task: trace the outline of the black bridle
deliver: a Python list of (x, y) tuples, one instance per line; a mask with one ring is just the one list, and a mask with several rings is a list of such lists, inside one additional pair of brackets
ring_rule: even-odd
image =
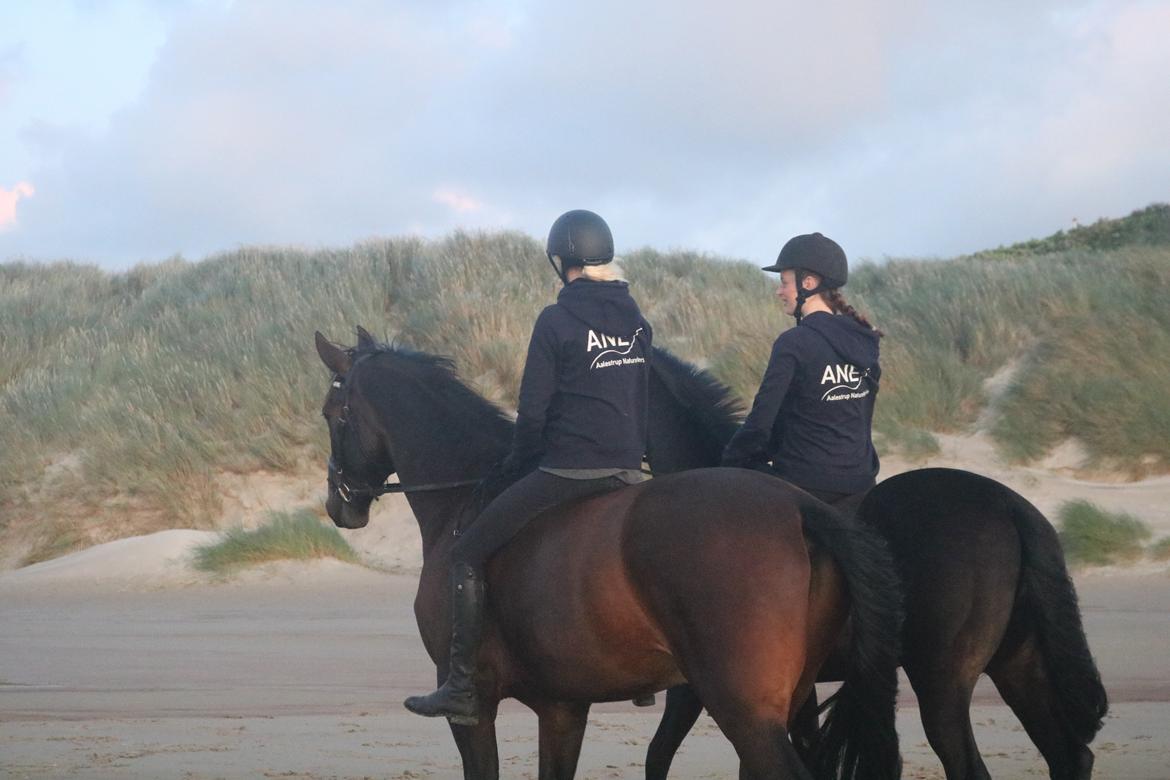
[[(405, 485), (400, 482), (388, 482), (376, 487), (362, 480), (346, 480), (344, 472), (331, 454), (327, 463), (328, 476), (342, 501), (349, 504), (355, 499), (368, 498), (375, 501), (385, 494), (437, 491), (476, 485), (482, 482), (480, 478), (440, 483), (427, 483), (415, 485)], [(332, 380), (332, 387), (343, 390), (342, 411), (338, 421), (339, 430), (338, 435), (337, 448), (343, 450), (342, 434), (353, 425), (350, 421), (349, 390), (345, 383), (345, 377), (336, 373)], [(362, 450), (360, 437), (356, 443), (359, 450)], [(369, 456), (363, 451), (362, 455)]]
[(377, 487), (366, 484), (359, 483), (352, 485), (342, 479), (343, 473), (331, 456), (327, 465), (329, 475), (341, 499), (346, 503), (351, 503), (354, 498), (370, 497), (374, 501), (384, 494), (436, 491), (468, 486), (479, 484), (483, 479), (472, 479), (440, 483), (426, 483), (415, 485), (405, 485), (400, 482), (387, 482)]

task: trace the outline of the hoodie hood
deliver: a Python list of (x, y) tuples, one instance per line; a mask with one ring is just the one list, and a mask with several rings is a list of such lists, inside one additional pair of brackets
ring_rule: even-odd
[(865, 327), (849, 316), (835, 315), (824, 312), (815, 312), (804, 317), (800, 325), (814, 330), (823, 335), (841, 357), (850, 363), (862, 369), (871, 369), (879, 364), (879, 335), (873, 329)]
[(629, 293), (628, 283), (621, 281), (598, 282), (585, 279), (578, 279), (563, 287), (556, 301), (575, 317), (597, 331), (611, 335), (629, 335), (642, 326), (643, 318), (637, 304)]

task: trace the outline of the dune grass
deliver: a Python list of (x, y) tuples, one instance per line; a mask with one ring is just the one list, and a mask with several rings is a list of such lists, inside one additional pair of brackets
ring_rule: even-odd
[(930, 432), (910, 427), (896, 426), (879, 428), (874, 447), (881, 449), (892, 449), (911, 462), (924, 462), (941, 451), (941, 446), (936, 436)]
[[(178, 258), (116, 274), (77, 264), (0, 264), (0, 544), (20, 527), (45, 529), (43, 511), (68, 504), (70, 517), (88, 517), (64, 545), (47, 537), (40, 546), (46, 555), (95, 541), (174, 527), (211, 528), (219, 517), (221, 474), (294, 470), (302, 461), (322, 461), (328, 441), (317, 412), (328, 378), (313, 349), (313, 330), (350, 345), (356, 323), (382, 338), (452, 356), (463, 378), (493, 401), (514, 405), (532, 321), (560, 290), (539, 241), (522, 233), (455, 233), (439, 240), (379, 239), (332, 251), (252, 246), (192, 263)], [(874, 421), (883, 445), (922, 459), (938, 450), (932, 432), (966, 432), (989, 406), (985, 380), (1010, 362), (1021, 365), (989, 416), (992, 434), (1005, 452), (1022, 461), (1038, 458), (1070, 435), (1083, 441), (1092, 463), (1134, 475), (1170, 469), (1170, 331), (1170, 309), (1161, 301), (1170, 285), (1170, 246), (1158, 242), (1161, 211), (1153, 210), (1132, 223), (1094, 228), (1134, 242), (1046, 244), (1035, 251), (949, 261), (891, 260), (883, 265), (855, 264), (846, 296), (887, 334), (882, 343), (883, 378)], [(774, 300), (774, 279), (752, 263), (682, 251), (646, 249), (629, 253), (621, 261), (658, 342), (711, 371), (750, 403), (777, 333), (791, 324)]]
[(1170, 204), (1152, 204), (1121, 219), (1100, 219), (1088, 225), (1081, 225), (1067, 231), (1060, 231), (1050, 236), (977, 253), (974, 257), (993, 258), (1014, 257), (1080, 250), (1103, 251), (1129, 246), (1170, 246)]
[(1170, 560), (1170, 536), (1159, 540), (1147, 548), (1147, 553), (1154, 561), (1166, 561)]
[(358, 556), (335, 527), (327, 526), (310, 510), (303, 509), (292, 512), (270, 512), (267, 524), (251, 530), (236, 528), (223, 532), (220, 539), (214, 543), (196, 548), (194, 555), (194, 567), (206, 572), (223, 573), (268, 562), (284, 560), (307, 560), (330, 557), (349, 563), (358, 563)]
[(1083, 499), (1063, 503), (1058, 511), (1058, 531), (1062, 546), (1070, 563), (1084, 565), (1108, 565), (1135, 561), (1143, 555), (1143, 542), (1151, 537), (1151, 530), (1142, 522), (1128, 513), (1111, 513)]

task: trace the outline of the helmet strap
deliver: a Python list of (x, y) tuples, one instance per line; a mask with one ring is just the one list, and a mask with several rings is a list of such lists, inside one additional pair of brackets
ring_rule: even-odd
[(807, 275), (806, 270), (797, 268), (795, 271), (795, 281), (797, 289), (796, 305), (794, 311), (794, 316), (796, 320), (796, 324), (800, 325), (804, 316), (802, 311), (804, 302), (809, 298), (826, 290), (823, 280), (813, 289), (807, 290), (803, 287), (803, 282)]
[(801, 269), (795, 269), (795, 283), (797, 287), (796, 305), (794, 311), (794, 316), (798, 327), (801, 323), (803, 318), (802, 308), (804, 303), (809, 296), (809, 291), (804, 290), (803, 283), (805, 276), (805, 272)]
[(563, 259), (559, 267), (553, 255), (545, 253), (551, 265), (564, 285), (568, 285), (568, 280), (563, 267)]

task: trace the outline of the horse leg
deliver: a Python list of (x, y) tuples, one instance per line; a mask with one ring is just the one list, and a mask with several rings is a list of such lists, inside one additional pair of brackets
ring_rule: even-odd
[(1091, 750), (1071, 737), (1062, 726), (1056, 710), (1051, 683), (1035, 635), (1031, 634), (1012, 649), (996, 657), (987, 671), (1005, 701), (1018, 717), (1028, 735), (1047, 761), (1052, 780), (1087, 780), (1091, 777), (1094, 758)]
[(587, 723), (589, 703), (555, 702), (535, 706), (539, 721), (539, 780), (573, 780)]
[(715, 710), (708, 708), (725, 735), (733, 745), (740, 759), (739, 780), (813, 780), (813, 777), (805, 767), (789, 739), (782, 721), (767, 717), (740, 715), (731, 715), (720, 709), (717, 715)]
[(816, 750), (819, 729), (818, 702), (815, 687), (813, 687), (804, 698), (804, 702), (791, 720), (789, 731), (794, 748), (803, 763), (810, 767)]
[[(495, 728), (495, 721), (498, 709), (498, 701), (484, 699), (481, 695), (480, 700), (480, 716), (478, 724), (474, 726), (462, 726), (448, 722), (462, 760), (464, 780), (498, 780), (498, 749)], [(438, 672), (439, 685), (445, 680), (447, 673), (444, 668)]]
[(922, 669), (910, 662), (904, 666), (918, 700), (921, 719), (928, 742), (943, 764), (947, 780), (990, 780), (990, 776), (978, 751), (970, 719), (970, 707), (971, 697), (978, 674), (964, 675), (959, 669)]
[(478, 724), (474, 726), (464, 726), (449, 724), (462, 759), (464, 780), (499, 780), (497, 744), (494, 721), (494, 707), (490, 718), (481, 710), (482, 714)]
[(646, 761), (646, 780), (666, 780), (671, 763), (683, 740), (694, 725), (703, 709), (703, 705), (692, 687), (687, 683), (669, 688), (666, 694), (666, 702), (662, 719), (648, 749)]
[[(779, 686), (764, 694), (756, 683), (737, 674), (718, 674), (713, 678), (708, 677), (696, 679), (693, 684), (711, 716), (734, 747), (740, 759), (739, 777), (743, 780), (812, 780), (812, 776), (803, 764), (788, 737), (787, 723), (792, 714), (792, 705)], [(792, 678), (798, 676), (796, 670), (790, 670)]]

